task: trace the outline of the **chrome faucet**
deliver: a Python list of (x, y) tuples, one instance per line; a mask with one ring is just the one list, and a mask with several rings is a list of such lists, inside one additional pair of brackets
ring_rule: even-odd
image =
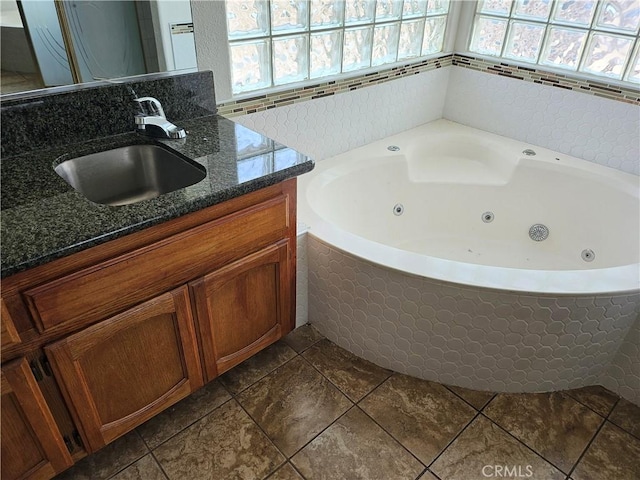
[(186, 131), (170, 122), (166, 119), (164, 111), (160, 102), (156, 99), (152, 97), (137, 97), (133, 100), (138, 103), (140, 108), (140, 113), (135, 115), (135, 121), (138, 131), (147, 135), (162, 138), (178, 139), (186, 137)]

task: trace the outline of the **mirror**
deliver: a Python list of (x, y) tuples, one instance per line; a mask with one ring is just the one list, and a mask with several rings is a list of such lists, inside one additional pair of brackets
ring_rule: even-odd
[(0, 94), (14, 93), (44, 88), (152, 73), (197, 68), (190, 0), (1, 0), (0, 5), (1, 56)]

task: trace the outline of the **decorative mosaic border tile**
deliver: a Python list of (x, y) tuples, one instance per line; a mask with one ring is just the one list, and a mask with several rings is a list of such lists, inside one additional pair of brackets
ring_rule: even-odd
[(452, 53), (444, 56), (398, 66), (349, 78), (320, 83), (304, 87), (296, 88), (276, 93), (270, 93), (225, 103), (218, 105), (218, 114), (228, 117), (232, 117), (252, 113), (283, 106), (354, 90), (408, 76), (452, 65)]
[(502, 76), (575, 91), (633, 104), (640, 104), (640, 88), (624, 87), (619, 85), (606, 83), (606, 81), (599, 81), (580, 79), (564, 74), (554, 73), (540, 69), (529, 67), (511, 65), (503, 62), (455, 53), (452, 60), (453, 65)]
[(571, 90), (633, 104), (640, 105), (640, 90), (599, 81), (578, 79), (567, 75), (549, 72), (541, 69), (511, 65), (504, 62), (485, 59), (456, 53), (369, 73), (343, 80), (336, 80), (274, 93), (268, 93), (225, 103), (218, 105), (218, 113), (223, 116), (232, 117), (261, 111), (367, 87), (399, 78), (453, 65), (530, 82)]

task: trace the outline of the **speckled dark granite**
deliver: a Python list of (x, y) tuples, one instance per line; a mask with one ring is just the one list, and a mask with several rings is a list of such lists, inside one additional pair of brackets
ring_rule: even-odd
[[(255, 132), (218, 115), (210, 115), (176, 123), (188, 131), (187, 138), (182, 140), (157, 140), (166, 146), (176, 150), (203, 166), (208, 171), (205, 179), (191, 186), (148, 200), (125, 206), (110, 206), (93, 203), (77, 192), (53, 171), (53, 166), (61, 157), (72, 158), (92, 152), (135, 143), (152, 143), (156, 141), (131, 132), (69, 145), (28, 151), (19, 155), (3, 156), (1, 164), (2, 191), (1, 234), (2, 256), (2, 278), (88, 248), (279, 182), (306, 172), (314, 168), (312, 160)], [(13, 123), (6, 123), (3, 117), (2, 130), (15, 127)]]
[(20, 154), (27, 151), (64, 145), (133, 131), (135, 127), (134, 116), (137, 108), (130, 87), (140, 97), (149, 96), (157, 98), (162, 104), (166, 117), (175, 123), (216, 113), (212, 71), (184, 74), (167, 73), (145, 76), (144, 82), (138, 77), (122, 80), (117, 84), (102, 82), (79, 87), (52, 89), (44, 95), (38, 91), (3, 96), (0, 107), (1, 135), (1, 152), (3, 156)]

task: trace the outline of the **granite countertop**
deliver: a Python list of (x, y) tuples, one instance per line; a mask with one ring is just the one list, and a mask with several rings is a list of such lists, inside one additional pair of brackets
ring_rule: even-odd
[[(176, 122), (189, 132), (185, 140), (154, 140), (131, 132), (76, 144), (31, 152), (2, 158), (1, 171), (2, 184), (1, 205), (2, 278), (94, 246), (285, 180), (312, 170), (314, 165), (311, 159), (264, 136), (218, 115), (212, 115), (188, 121)], [(185, 155), (206, 169), (206, 177), (200, 182), (156, 198), (125, 206), (111, 206), (93, 203), (70, 186), (54, 172), (53, 167), (62, 158), (72, 158), (98, 151), (136, 143), (151, 143), (158, 142)]]

